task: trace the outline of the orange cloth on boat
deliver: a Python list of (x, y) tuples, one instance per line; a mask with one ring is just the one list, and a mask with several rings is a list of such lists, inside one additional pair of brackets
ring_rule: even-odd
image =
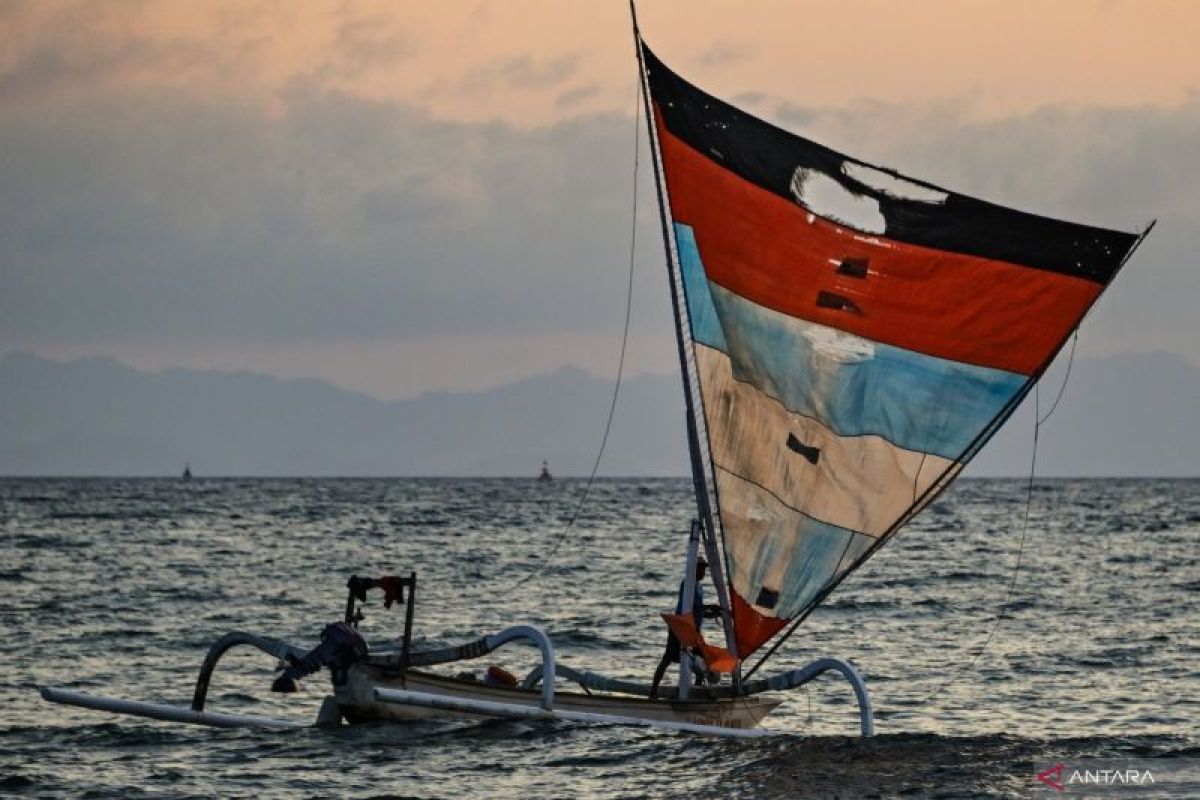
[(683, 647), (699, 650), (710, 670), (723, 673), (732, 673), (737, 667), (737, 658), (726, 649), (707, 644), (699, 631), (691, 614), (674, 614), (662, 613), (662, 617)]

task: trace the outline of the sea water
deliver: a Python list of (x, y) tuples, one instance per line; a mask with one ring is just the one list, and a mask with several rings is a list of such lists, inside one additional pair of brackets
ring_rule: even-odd
[[(259, 632), (311, 647), (325, 623), (341, 618), (347, 576), (418, 573), (416, 630), (420, 646), (460, 643), (523, 621), (549, 629), (563, 664), (648, 681), (666, 638), (659, 612), (673, 608), (693, 505), (687, 480), (600, 480), (571, 531), (561, 534), (586, 484), (518, 480), (0, 479), (0, 608), (5, 640), (0, 725), (0, 795), (58, 797), (759, 797), (896, 795), (1003, 796), (1052, 792), (1036, 775), (1056, 764), (1091, 759), (1159, 764), (1165, 777), (1200, 759), (1200, 480), (1038, 480), (1030, 493), (1024, 480), (962, 480), (837, 590), (761, 670), (768, 675), (826, 655), (851, 659), (863, 672), (876, 705), (876, 738), (858, 739), (856, 706), (849, 685), (832, 674), (792, 693), (766, 724), (787, 736), (739, 742), (635, 728), (523, 722), (439, 722), (283, 732), (217, 730), (114, 716), (42, 702), (39, 686), (186, 705), (208, 644), (230, 629)], [(275, 663), (255, 650), (233, 650), (221, 661), (209, 695), (209, 709), (311, 720), (328, 688), (326, 675), (312, 676), (294, 696), (269, 693)], [(536, 650), (514, 644), (466, 666), (481, 672), (494, 662), (520, 675), (536, 663)], [(362, 630), (376, 642), (398, 635), (403, 616), (372, 601)], [(1159, 794), (1192, 794), (1159, 779)]]

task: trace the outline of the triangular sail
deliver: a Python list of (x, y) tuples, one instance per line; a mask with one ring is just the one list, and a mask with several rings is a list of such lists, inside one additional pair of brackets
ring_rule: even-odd
[(724, 543), (738, 654), (744, 658), (812, 608), (954, 478), (1016, 407), (1132, 251), (1137, 235), (1040, 217), (951, 192), (848, 157), (755, 118), (700, 91), (664, 66), (640, 41), (653, 120), (651, 134), (661, 166), (673, 277), (678, 274), (686, 306), (686, 369), (694, 364), (695, 409)]

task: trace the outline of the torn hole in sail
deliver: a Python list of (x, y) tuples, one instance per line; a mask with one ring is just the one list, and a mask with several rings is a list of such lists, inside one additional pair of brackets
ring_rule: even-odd
[(861, 308), (851, 299), (835, 293), (822, 290), (818, 292), (816, 303), (817, 307), (835, 310), (842, 310), (857, 314), (862, 314)]
[(820, 455), (820, 448), (809, 446), (802, 443), (793, 433), (789, 433), (786, 444), (789, 449), (804, 457), (810, 464), (817, 465)]
[(864, 232), (885, 233), (886, 223), (877, 200), (869, 196), (852, 192), (838, 180), (820, 171), (803, 167), (796, 167), (790, 183), (791, 193), (797, 202), (813, 213)]
[(770, 609), (775, 607), (779, 598), (779, 594), (778, 590), (770, 589), (764, 586), (760, 590), (754, 604), (762, 608)]
[(865, 258), (843, 258), (838, 264), (836, 271), (839, 274), (859, 278), (866, 278), (869, 273), (869, 261)]
[(935, 204), (944, 204), (948, 198), (948, 193), (915, 182), (867, 165), (847, 161), (842, 164), (842, 172), (848, 177), (873, 190), (892, 198)]

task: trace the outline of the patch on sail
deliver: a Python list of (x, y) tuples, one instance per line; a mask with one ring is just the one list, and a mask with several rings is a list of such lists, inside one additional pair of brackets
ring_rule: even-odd
[(762, 587), (759, 592), (757, 599), (755, 601), (755, 605), (768, 609), (774, 608), (778, 601), (779, 595), (778, 591), (770, 589), (766, 587)]
[[(887, 222), (878, 199), (870, 194), (853, 190), (842, 181), (819, 170), (799, 165), (793, 172), (789, 186), (792, 196), (804, 208), (827, 219), (845, 224), (862, 232), (885, 234), (887, 229)], [(839, 172), (864, 188), (894, 199), (903, 199), (926, 203), (944, 204), (948, 199), (948, 193), (863, 164), (845, 160)]]
[(802, 334), (811, 344), (814, 352), (833, 361), (846, 364), (853, 364), (873, 357), (875, 353), (875, 346), (872, 342), (836, 329), (819, 326), (810, 326), (803, 330)]

